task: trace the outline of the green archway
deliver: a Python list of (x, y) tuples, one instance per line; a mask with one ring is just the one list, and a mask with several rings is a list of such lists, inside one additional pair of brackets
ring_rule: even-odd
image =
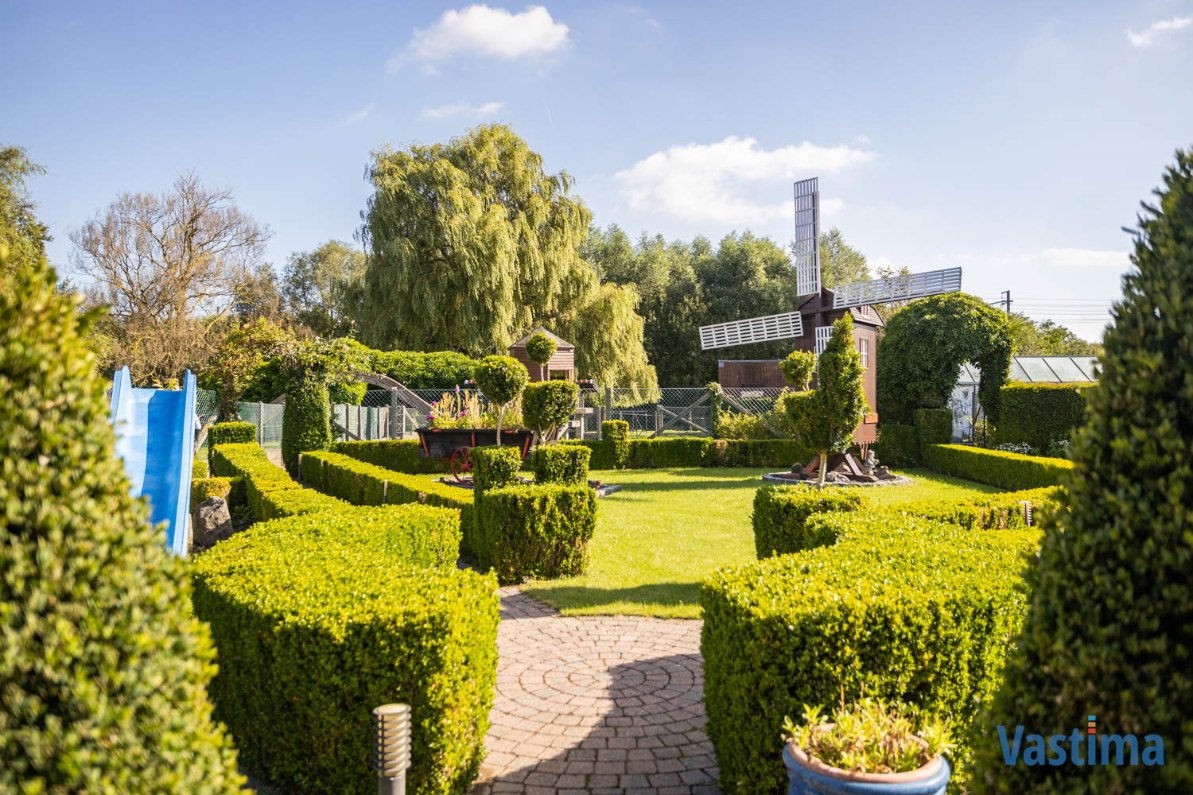
[(1000, 390), (1008, 377), (1012, 348), (1012, 338), (1007, 316), (976, 297), (961, 293), (951, 293), (915, 301), (890, 319), (877, 348), (877, 406), (880, 422), (910, 424), (917, 408), (946, 408), (962, 364), (972, 362), (980, 368), (979, 400), (984, 414), (990, 422), (997, 424), (1000, 405)]

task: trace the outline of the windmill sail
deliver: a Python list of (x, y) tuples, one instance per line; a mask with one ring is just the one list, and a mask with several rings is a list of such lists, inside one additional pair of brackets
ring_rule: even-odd
[(820, 208), (818, 185), (818, 178), (812, 178), (794, 183), (795, 223), (794, 262), (796, 272), (797, 290), (800, 295), (811, 295), (820, 293), (821, 277), (819, 248)]
[(803, 332), (802, 319), (799, 312), (787, 312), (773, 315), (728, 322), (699, 327), (702, 349), (706, 350), (802, 336)]
[(908, 300), (961, 290), (962, 269), (958, 267), (920, 273), (901, 274), (887, 278), (842, 284), (833, 287), (834, 298), (833, 309), (904, 300)]

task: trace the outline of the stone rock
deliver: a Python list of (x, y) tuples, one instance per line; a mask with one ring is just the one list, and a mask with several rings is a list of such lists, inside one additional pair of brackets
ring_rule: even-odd
[(212, 547), (217, 542), (227, 538), (233, 534), (234, 530), (229, 510), (225, 499), (218, 497), (212, 497), (196, 506), (192, 509), (192, 533), (193, 547), (199, 549)]
[(790, 473), (802, 476), (804, 468), (802, 464), (797, 462), (790, 467)]
[(897, 477), (890, 472), (888, 467), (884, 466), (880, 466), (875, 469), (874, 474), (878, 479), (885, 480), (891, 480)]

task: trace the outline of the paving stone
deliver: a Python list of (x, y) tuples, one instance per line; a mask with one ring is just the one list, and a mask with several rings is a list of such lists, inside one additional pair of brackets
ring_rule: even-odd
[(502, 622), (499, 627), (497, 688), (486, 741), (488, 757), (472, 795), (582, 795), (653, 793), (660, 795), (719, 795), (715, 758), (704, 730), (703, 681), (699, 651), (701, 621), (612, 616), (567, 617), (514, 588), (500, 588)]

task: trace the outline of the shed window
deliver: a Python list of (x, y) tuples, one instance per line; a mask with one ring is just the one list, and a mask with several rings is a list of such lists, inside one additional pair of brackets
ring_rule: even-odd
[(866, 338), (858, 338), (858, 350), (860, 355), (861, 365), (863, 369), (868, 369), (869, 365), (869, 340)]

